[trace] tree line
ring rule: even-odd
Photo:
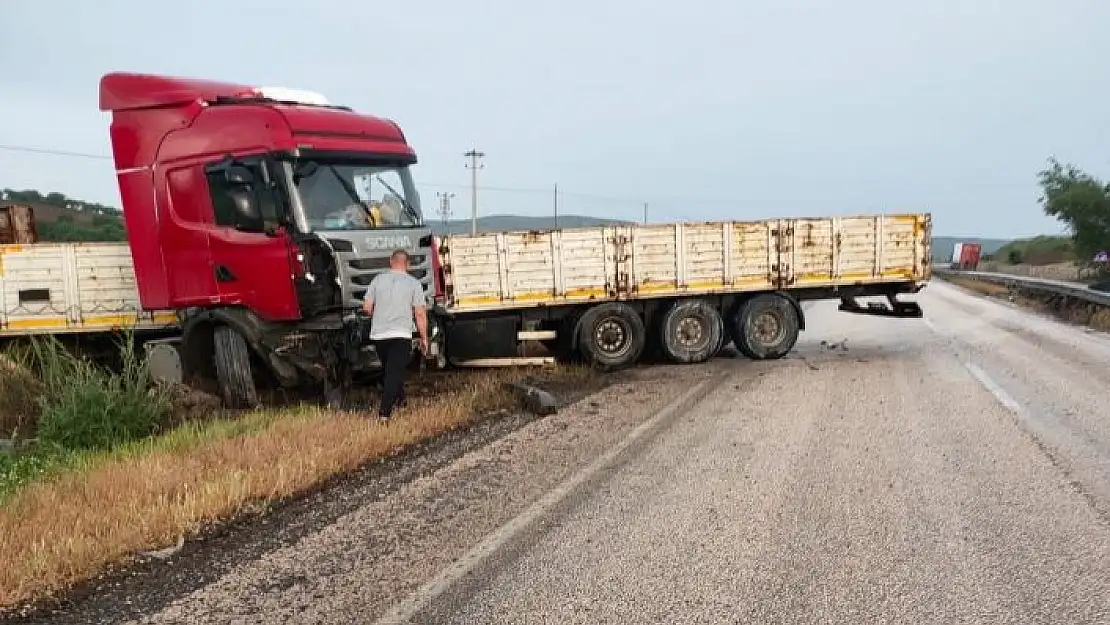
[[[61,209],[61,213],[53,220],[36,220],[36,227],[41,241],[56,242],[126,241],[126,234],[122,220],[122,213],[118,208],[69,197],[59,192],[51,192],[44,194],[36,190],[20,190],[5,188],[0,191],[0,200],[4,201],[34,205],[48,205]]]
[[[1056,218],[1066,226],[1071,234],[1074,252],[1079,262],[1084,263],[1092,262],[1096,256],[1110,251],[1110,185],[1083,171],[1073,164],[1063,164],[1055,158],[1049,158],[1048,167],[1038,173],[1038,181],[1042,191],[1039,201],[1046,214]]]

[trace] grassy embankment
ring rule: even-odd
[[[54,341],[40,341],[34,348],[9,355],[0,394],[8,435],[14,427],[37,435],[37,444],[13,453],[0,452],[0,549],[6,564],[0,568],[0,607],[9,607],[60,591],[137,552],[172,545],[210,523],[295,494],[398,449],[467,424],[513,402],[503,383],[525,375],[522,371],[466,372],[445,376],[435,395],[413,396],[410,407],[390,424],[380,424],[358,415],[332,412],[311,406],[264,410],[239,415],[211,414],[205,419],[182,422],[174,416],[173,398],[167,391],[153,387],[141,360],[125,357],[122,370],[111,372],[72,356]],[[555,374],[564,379],[588,375],[583,369],[564,369]]]

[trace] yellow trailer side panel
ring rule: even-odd
[[[750,222],[721,222],[610,226],[538,232],[511,232],[445,236],[442,245],[449,311],[460,312],[562,304],[601,299],[627,299],[766,290],[830,287],[888,282],[911,282],[929,280],[931,221],[929,214],[897,214],[825,218],[779,219]]]
[[[125,243],[37,243],[25,245],[0,245],[0,336],[51,333],[108,331],[119,329],[158,329],[177,325],[177,315],[172,311],[141,311],[130,251]]]

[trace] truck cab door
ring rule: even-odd
[[[279,225],[280,203],[265,160],[258,159],[224,162],[207,168],[206,174],[216,223],[209,236],[211,271],[215,280],[220,305],[245,307],[264,319],[273,321],[296,320],[301,316],[295,287],[293,267],[295,247],[288,232]]]

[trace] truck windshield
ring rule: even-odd
[[[353,164],[349,162],[333,162],[310,160],[301,160],[292,166],[292,179],[310,230],[353,230],[414,227],[422,225],[418,199],[408,166]]]

